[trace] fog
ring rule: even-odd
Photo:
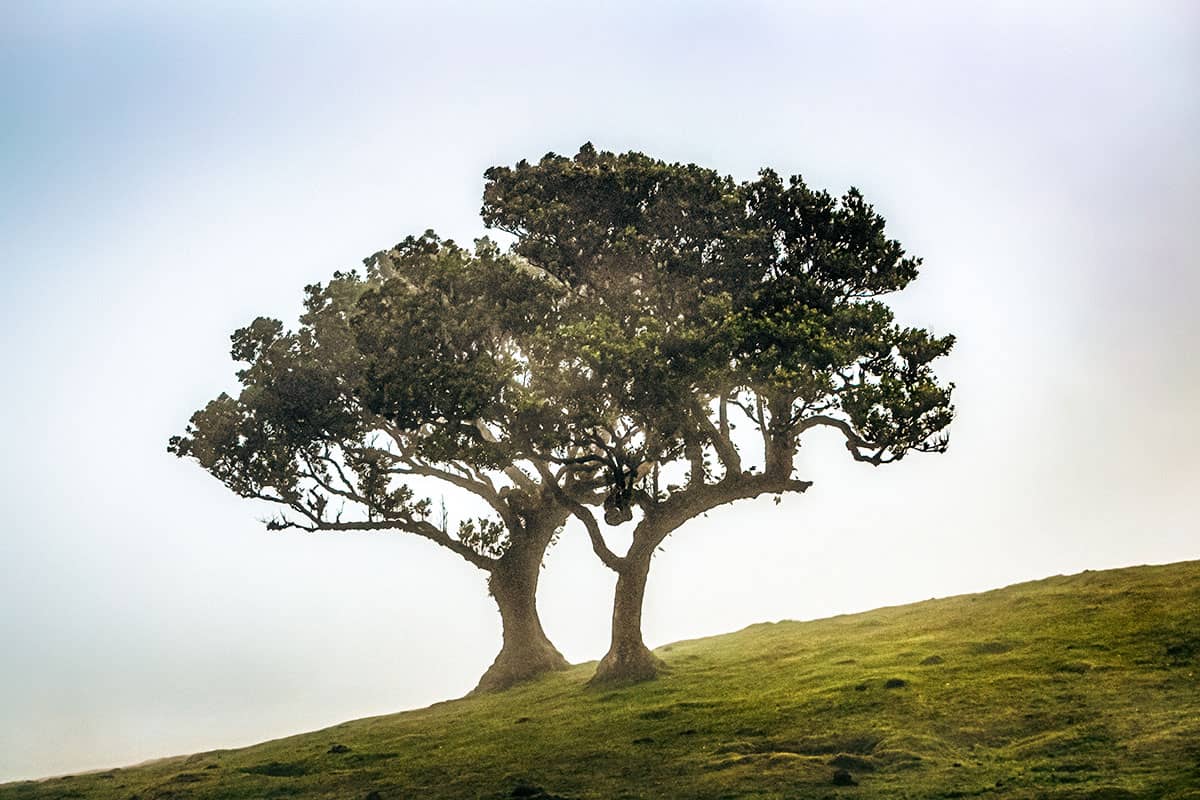
[[[782,618],[807,619],[989,588],[1059,573],[1198,558],[1200,327],[1195,219],[1200,208],[1200,14],[1193,3],[903,4],[732,3],[383,5],[205,4],[188,12],[117,1],[9,9],[0,37],[0,307],[6,446],[0,467],[0,780],[42,776],[252,742],[464,694],[499,650],[500,623],[479,570],[431,544],[406,535],[267,533],[260,520],[271,511],[236,497],[195,465],[166,454],[166,442],[209,397],[235,386],[227,336],[259,314],[295,321],[303,287],[427,227],[466,243],[485,232],[478,215],[485,168],[583,144],[708,165],[744,180],[766,165],[837,192],[857,185],[924,265],[921,277],[893,301],[901,320],[959,337],[937,372],[957,384],[950,451],[876,468],[852,462],[834,437],[817,437],[801,451],[799,476],[815,482],[805,495],[728,506],[673,533],[652,566],[644,627],[650,646]],[[548,558],[539,600],[546,632],[571,661],[597,659],[606,648],[613,576],[592,555],[582,530],[570,526]]]

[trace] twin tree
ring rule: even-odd
[[[508,252],[483,238],[470,251],[428,232],[364,260],[364,272],[335,273],[329,284],[306,287],[305,312],[296,331],[261,317],[232,336],[241,390],[237,398],[222,394],[193,416],[185,435],[171,438],[170,452],[194,459],[237,494],[276,505],[269,529],[402,532],[426,538],[485,571],[503,623],[503,647],[477,690],[500,689],[567,665],[542,629],[534,601],[542,562],[557,534],[573,517],[581,523],[599,560],[617,575],[610,648],[596,669],[595,682],[651,679],[660,666],[641,638],[641,612],[652,555],[667,536],[697,515],[740,499],[805,491],[811,484],[794,476],[793,460],[807,432],[823,426],[839,433],[851,458],[876,465],[898,460],[911,451],[942,452],[952,414],[951,385],[939,385],[929,364],[949,351],[954,339],[898,325],[880,297],[912,282],[920,264],[884,233],[884,221],[854,188],[838,199],[765,169],[752,181],[740,182],[694,165],[669,164],[635,153],[598,152],[588,143],[573,159],[555,155],[486,171],[483,221],[516,238]],[[483,516],[450,515],[429,498],[432,481],[469,496]],[[604,529],[633,523],[632,543],[623,555],[609,548]]]

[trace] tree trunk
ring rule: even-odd
[[[644,681],[656,678],[662,665],[660,660],[646,647],[642,639],[641,620],[646,581],[654,548],[639,550],[636,545],[630,551],[618,573],[613,609],[611,642],[609,651],[600,662],[591,681],[593,685]]]
[[[492,571],[489,580],[489,590],[501,613],[503,642],[499,655],[480,680],[473,693],[501,690],[552,671],[567,669],[569,663],[548,639],[541,625],[536,606],[536,593],[543,557],[553,532],[552,527],[548,535],[532,537],[532,541],[514,541]]]

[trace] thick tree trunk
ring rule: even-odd
[[[553,532],[552,527],[549,535],[533,537],[532,541],[514,542],[492,571],[489,580],[489,590],[498,606],[502,621],[503,644],[499,654],[480,680],[474,692],[497,691],[552,671],[567,669],[568,663],[547,637],[541,625],[536,606],[536,593],[543,557]]]
[[[622,567],[619,571],[614,600],[610,649],[600,662],[591,681],[592,685],[639,682],[656,678],[662,665],[660,660],[650,652],[643,642],[641,628],[642,606],[653,547],[641,551],[635,545],[623,561]]]

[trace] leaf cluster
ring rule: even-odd
[[[193,416],[185,435],[171,438],[170,451],[193,459],[238,494],[278,503],[292,512],[273,519],[272,527],[299,527],[312,530],[369,526],[427,529],[431,501],[417,496],[407,482],[415,475],[448,477],[481,491],[491,486],[481,474],[512,464],[514,444],[493,434],[512,425],[529,403],[522,389],[526,367],[516,340],[544,323],[557,290],[541,274],[482,239],[471,252],[428,231],[364,260],[365,271],[338,272],[328,284],[306,287],[305,312],[296,331],[285,331],[281,322],[261,317],[232,335],[232,356],[247,365],[237,373],[242,389],[236,398],[224,393]],[[502,554],[507,542],[504,520],[480,518],[459,523],[456,541],[476,553],[492,557]]]
[[[942,432],[952,419],[951,386],[939,385],[928,364],[951,349],[953,339],[898,325],[880,297],[905,287],[917,274],[920,263],[885,233],[885,219],[853,188],[840,197],[810,189],[798,175],[784,181],[770,169],[742,183],[694,165],[670,164],[636,153],[613,154],[585,145],[573,159],[550,153],[538,162],[488,170],[483,220],[518,237],[513,250],[567,285],[556,329],[532,349],[547,394],[564,402],[578,428],[564,431],[575,444],[597,449],[595,428],[624,433],[625,462],[668,462],[697,447],[719,450],[733,446],[715,407],[731,402],[745,409],[750,423],[775,441],[767,445],[787,451],[809,420],[830,418],[847,431],[860,457],[877,463],[902,457],[910,449],[944,449]]]

